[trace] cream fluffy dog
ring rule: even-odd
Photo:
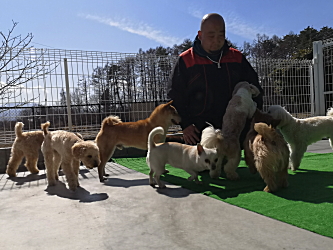
[[[159,134],[163,135],[165,130],[161,127],[155,127],[150,133],[148,137],[148,151],[146,161],[150,168],[149,177],[149,183],[153,188],[157,182],[159,188],[165,188],[165,184],[160,181],[160,175],[165,172],[165,164],[169,164],[174,167],[182,169],[191,175],[187,180],[191,181],[195,180],[197,183],[201,183],[198,178],[198,172],[206,170],[215,170],[218,159],[218,154],[216,149],[211,149],[205,148],[200,145],[194,146],[187,145],[174,142],[168,142],[156,145],[154,141],[154,136]]]
[[[267,186],[264,189],[265,192],[272,192],[276,191],[280,187],[288,187],[288,180],[289,150],[287,143],[281,135],[273,128],[264,123],[254,123],[254,130],[258,133],[254,139],[253,143],[250,146],[254,156],[254,164]]]
[[[148,136],[152,129],[158,126],[164,127],[164,134],[155,136],[155,142],[164,142],[166,137],[166,133],[169,127],[173,124],[178,124],[181,119],[176,109],[171,105],[172,101],[167,103],[158,105],[147,119],[131,122],[123,122],[116,116],[110,116],[104,119],[100,130],[96,138],[97,144],[100,150],[100,156],[101,162],[98,167],[99,179],[101,183],[105,180],[104,176],[108,176],[105,173],[105,166],[107,162],[112,156],[116,148],[129,147],[133,147],[146,150],[147,146]]]
[[[331,107],[327,112],[327,116],[320,116],[302,119],[298,119],[292,116],[287,110],[282,107],[278,105],[273,105],[269,107],[268,112],[270,114],[276,119],[280,119],[281,121],[277,127],[283,135],[285,140],[289,143],[291,153],[290,156],[290,166],[293,171],[297,170],[299,167],[303,156],[306,151],[308,146],[320,140],[325,137],[328,137],[333,150],[332,140],[333,136],[333,110]]]
[[[247,119],[251,119],[256,109],[256,104],[252,98],[258,96],[260,92],[257,87],[246,82],[240,82],[235,86],[232,98],[229,102],[223,119],[222,130],[216,130],[211,126],[204,129],[202,133],[201,144],[207,148],[215,147],[218,149],[219,157],[218,165],[213,177],[219,177],[220,175],[223,161],[227,160],[224,170],[228,179],[235,180],[239,178],[236,170],[239,164],[241,157],[241,149],[239,139],[241,133],[246,123]]]
[[[23,159],[25,157],[26,161],[25,166],[32,174],[37,174],[39,171],[37,165],[39,154],[40,149],[44,139],[43,132],[39,131],[21,132],[24,125],[22,122],[17,122],[15,126],[15,131],[16,137],[11,150],[11,155],[8,162],[6,173],[11,177],[15,177],[17,170]]]
[[[75,134],[70,132],[60,130],[49,132],[48,128],[51,124],[48,122],[41,125],[45,137],[42,146],[42,151],[44,156],[45,166],[47,170],[47,174],[48,184],[52,186],[55,185],[58,178],[58,171],[61,165],[63,171],[66,177],[70,190],[75,191],[79,185],[78,176],[80,164],[81,160],[85,166],[89,168],[97,167],[100,163],[99,154],[99,150],[95,142],[91,141],[85,141]]]

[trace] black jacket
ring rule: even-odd
[[[222,128],[222,119],[229,101],[231,99],[234,86],[241,81],[247,81],[260,89],[261,95],[254,99],[257,103],[257,108],[262,109],[263,101],[262,102],[263,91],[258,81],[258,75],[243,55],[237,50],[229,47],[226,42],[222,49],[214,55],[206,53],[202,48],[197,38],[193,47],[180,54],[170,78],[168,93],[169,98],[173,99],[173,104],[182,118],[181,126],[183,129],[194,123],[200,131],[207,126],[206,122],[210,123],[216,128]],[[219,69],[217,63],[222,52]],[[207,54],[210,58],[216,62],[213,62],[207,58]]]

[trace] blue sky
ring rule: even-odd
[[[202,16],[207,13],[214,12],[221,14],[225,18],[227,37],[238,46],[242,46],[244,41],[251,42],[255,39],[256,34],[277,35],[281,37],[291,32],[298,33],[308,26],[312,27],[318,30],[325,26],[333,27],[333,1],[321,0],[314,1],[306,0],[301,1],[283,0],[229,0],[211,1],[189,0],[92,0],[37,0],[33,1],[25,0],[1,0],[0,31],[6,33],[12,25],[12,20],[19,23],[15,31],[15,35],[32,33],[34,37],[32,45],[35,47],[77,50],[136,53],[141,47],[144,51],[161,45],[165,47],[180,43],[187,38],[193,39],[197,33]]]

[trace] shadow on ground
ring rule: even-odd
[[[46,191],[48,195],[55,195],[59,197],[64,198],[75,200],[79,200],[81,202],[89,202],[87,203],[101,201],[105,200],[109,198],[108,194],[104,193],[91,194],[91,193],[82,187],[81,186],[77,188],[74,192],[68,189],[65,184],[60,181],[59,180],[55,186],[49,186],[44,190]]]

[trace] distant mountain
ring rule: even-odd
[[[7,104],[0,106],[0,121],[6,121],[4,120],[10,121],[14,121],[18,120],[18,118],[22,117],[22,111],[31,109],[28,107],[36,107],[40,106],[39,104],[35,103],[28,103],[21,105],[23,104],[17,103],[7,103]],[[12,107],[17,107],[15,108],[10,108]]]

